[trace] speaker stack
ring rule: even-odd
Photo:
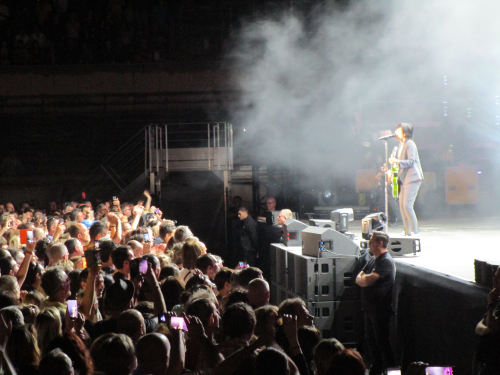
[[[351,348],[360,342],[362,333],[362,314],[358,294],[358,288],[355,283],[355,270],[357,263],[360,249],[349,237],[329,227],[307,227],[301,231],[302,246],[287,246],[283,244],[271,244],[271,253],[272,278],[271,285],[271,303],[278,305],[285,299],[298,297],[304,300],[310,313],[314,318],[314,324],[321,332],[323,338],[334,337]]]

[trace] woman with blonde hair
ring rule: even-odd
[[[37,317],[35,322],[35,326],[37,330],[37,339],[40,350],[41,350],[42,356],[48,353],[48,348],[49,344],[53,339],[62,335],[62,327],[61,316],[58,309],[54,307],[48,307],[39,313]]]

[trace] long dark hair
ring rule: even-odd
[[[37,275],[41,276],[43,272],[43,268],[39,263],[34,261],[30,261],[28,268],[28,269],[25,280],[21,289],[24,290],[29,290],[25,287],[30,287],[35,283]]]

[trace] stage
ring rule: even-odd
[[[394,257],[399,261],[469,281],[475,281],[474,270],[474,258],[489,261],[500,261],[500,253],[498,249],[500,237],[500,216],[490,216],[480,218],[458,213],[447,218],[433,219],[419,219],[421,246],[421,253],[416,256],[408,256]],[[361,221],[357,220],[349,223],[349,232],[355,233],[359,238],[361,234]],[[403,226],[389,227],[388,234],[400,235],[403,231]]]

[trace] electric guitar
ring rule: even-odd
[[[399,195],[398,177],[399,169],[399,164],[395,163],[394,162],[391,166],[391,178],[390,182],[392,186],[392,191],[393,197],[397,199]],[[394,148],[390,158],[395,158],[397,153],[398,147],[398,146],[394,147]]]

